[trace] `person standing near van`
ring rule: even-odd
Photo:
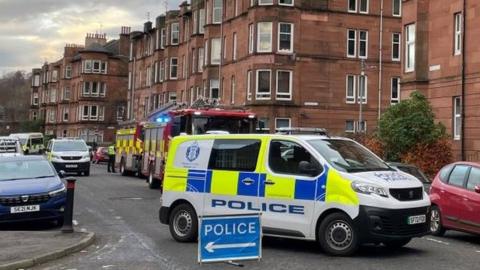
[[[107,171],[110,172],[115,173],[115,144],[114,146],[113,144],[109,146],[107,151],[109,158],[107,167]]]

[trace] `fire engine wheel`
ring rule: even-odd
[[[149,187],[151,189],[158,189],[160,186],[160,184],[158,180],[154,178],[154,171],[153,167],[150,167],[149,169],[149,173],[147,178]]]
[[[180,204],[173,209],[170,215],[169,220],[169,226],[170,232],[172,236],[176,241],[183,242],[192,242],[197,239],[198,229],[198,220],[195,211],[191,205],[187,204]]]

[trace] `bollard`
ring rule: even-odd
[[[72,223],[73,215],[74,199],[74,195],[75,185],[76,179],[70,177],[66,179],[67,183],[67,196],[66,201],[67,199],[64,215],[64,223],[61,229],[62,233],[70,233],[74,232]]]

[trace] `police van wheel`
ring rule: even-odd
[[[198,223],[197,216],[193,207],[188,204],[180,204],[174,208],[170,215],[169,220],[169,224],[170,232],[172,236],[176,241],[183,242],[192,242],[197,239]]]
[[[324,218],[319,227],[318,236],[318,240],[321,247],[328,254],[336,256],[348,256],[354,253],[358,247],[358,238],[351,219],[346,214],[340,213],[333,213]]]

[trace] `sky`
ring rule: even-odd
[[[106,33],[108,40],[117,38],[122,26],[130,26],[134,30],[142,30],[143,24],[147,19],[149,14],[152,21],[165,11],[165,1],[168,1],[168,9],[177,9],[182,0],[0,0],[0,77],[8,72],[19,70],[30,72],[32,68],[41,66],[45,61],[52,62],[61,58],[65,44],[84,44],[85,33]]]

